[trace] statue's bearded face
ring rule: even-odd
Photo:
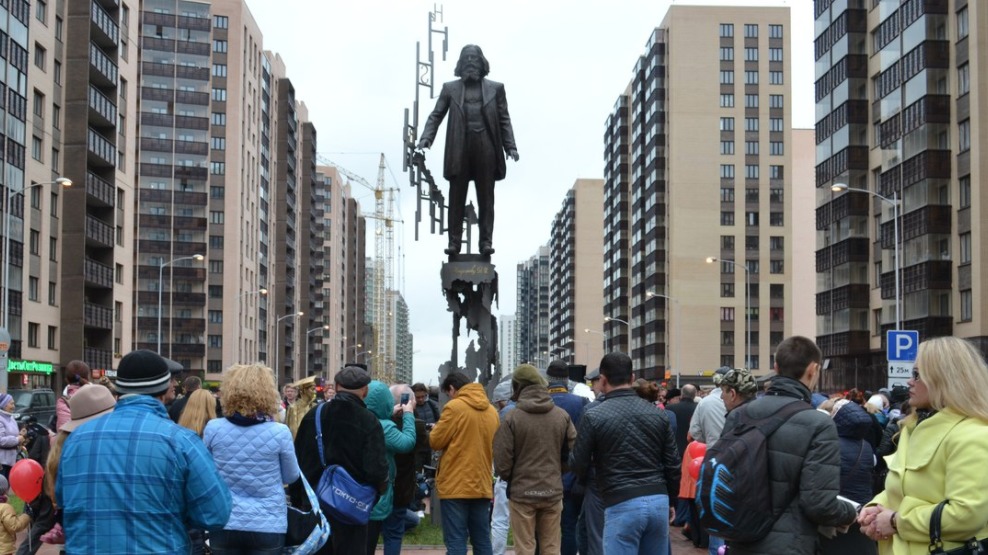
[[[473,48],[465,48],[461,54],[460,63],[461,61],[461,78],[470,81],[476,81],[480,79],[483,65],[483,59],[479,51]]]

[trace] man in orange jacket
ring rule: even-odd
[[[444,540],[448,555],[465,555],[468,535],[475,555],[492,555],[489,515],[490,504],[493,493],[492,477],[493,459],[493,439],[499,425],[499,416],[489,401],[482,384],[472,382],[462,373],[452,372],[443,381],[440,389],[450,397],[430,435],[430,445],[433,450],[443,451],[436,480],[436,485],[441,504],[441,516]]]

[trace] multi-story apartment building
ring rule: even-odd
[[[550,243],[550,283],[549,332],[550,354],[571,363],[595,367],[603,355],[602,328],[604,323],[603,306],[603,179],[578,179],[567,193],[561,208],[553,220]]]
[[[413,384],[413,373],[414,345],[413,336],[409,329],[410,314],[408,305],[400,292],[395,291],[391,292],[394,298],[393,305],[395,309],[394,313],[395,349],[395,365],[394,369],[395,383]]]
[[[516,321],[518,337],[518,361],[532,363],[541,369],[548,365],[550,354],[549,332],[550,300],[550,247],[543,244],[529,260],[517,265],[517,292]]]
[[[503,315],[498,318],[498,331],[499,331],[497,368],[502,377],[510,374],[522,362],[519,358],[519,348],[517,319],[516,315]]]
[[[885,0],[837,2],[818,0],[815,4],[816,117],[817,341],[832,364],[823,386],[855,385],[874,388],[886,384],[885,333],[896,328],[918,330],[921,339],[951,334],[968,338],[988,353],[987,310],[982,302],[984,267],[975,256],[986,237],[979,224],[980,163],[987,146],[980,141],[979,110],[983,92],[977,77],[984,74],[988,9],[981,1],[949,0],[930,2]]]
[[[788,8],[671,6],[661,25],[650,36],[625,95],[620,96],[608,121],[605,137],[605,226],[604,283],[607,338],[615,349],[624,345],[623,331],[630,332],[629,350],[638,373],[646,378],[661,377],[672,368],[690,375],[721,366],[746,366],[762,371],[770,369],[772,348],[789,332],[792,301],[791,184],[790,14]]]
[[[368,346],[373,340],[373,331],[366,321],[366,286],[367,267],[365,263],[366,251],[366,219],[362,216],[359,202],[353,198],[345,199],[343,219],[345,226],[344,243],[342,247],[344,251],[345,276],[343,284],[345,308],[345,333],[344,362],[360,362],[365,360],[361,353],[372,348]]]

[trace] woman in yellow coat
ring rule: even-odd
[[[885,458],[889,468],[885,491],[874,498],[860,513],[858,520],[864,533],[878,542],[881,555],[928,555],[930,518],[935,507],[944,500],[949,500],[942,513],[941,526],[944,550],[949,551],[973,537],[980,540],[988,537],[988,474],[984,471],[988,458],[988,368],[978,350],[967,341],[954,337],[940,337],[920,343],[913,376],[909,383],[909,403],[915,411],[902,422],[897,452]]]

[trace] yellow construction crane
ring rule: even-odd
[[[325,157],[316,155],[320,164],[332,166],[348,179],[357,183],[373,192],[375,199],[375,209],[373,215],[366,215],[363,217],[375,220],[375,253],[372,277],[373,301],[372,313],[375,333],[375,359],[381,367],[375,368],[375,378],[388,383],[393,383],[395,378],[396,349],[394,266],[395,262],[394,225],[397,221],[394,216],[396,188],[385,188],[385,173],[387,166],[385,156],[381,152],[376,185],[372,186],[367,180]]]

